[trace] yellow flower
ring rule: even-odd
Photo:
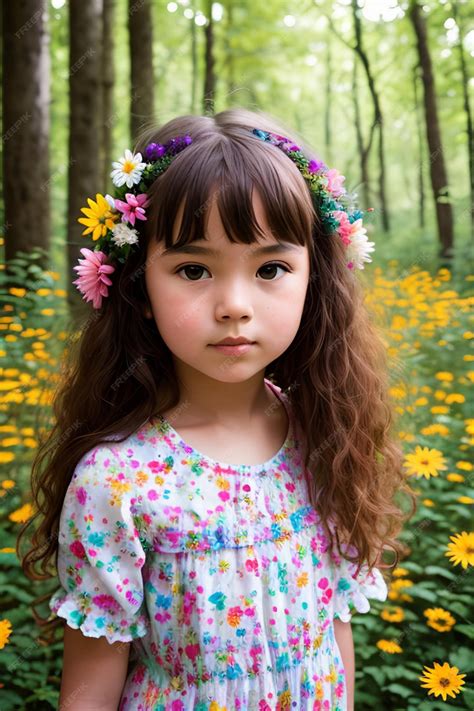
[[[309,584],[308,583],[308,576],[307,572],[303,572],[302,574],[297,577],[296,582],[298,588],[300,588],[304,587]]]
[[[78,222],[86,226],[86,228],[81,235],[86,235],[92,232],[92,239],[95,241],[106,235],[107,229],[112,229],[119,216],[112,213],[110,205],[104,196],[98,193],[96,196],[96,203],[90,198],[86,199],[90,207],[81,208],[81,211],[87,216],[78,218]]]
[[[22,288],[21,288],[12,287],[8,289],[8,291],[11,295],[21,297],[25,295],[26,293],[26,289]]]
[[[445,632],[450,631],[452,627],[456,624],[456,621],[449,611],[447,611],[442,608],[427,608],[423,614],[428,618],[427,625],[440,632]]]
[[[16,389],[20,387],[22,383],[20,381],[16,381],[8,380],[3,379],[0,383],[0,390],[9,390]]]
[[[0,464],[8,464],[8,462],[12,462],[15,458],[15,456],[14,452],[0,452]]]
[[[404,612],[402,608],[398,606],[391,606],[386,609],[383,609],[380,613],[381,618],[389,622],[402,622],[405,616]]]
[[[222,706],[222,708],[216,701],[212,700],[209,706],[209,711],[226,711],[227,707],[226,706]]]
[[[14,487],[15,486],[15,482],[12,480],[6,479],[1,482],[4,489],[10,489]]]
[[[376,644],[377,647],[383,651],[390,654],[398,653],[402,653],[402,649],[398,644],[398,643],[392,640],[388,640],[380,639]]]
[[[467,674],[458,674],[458,668],[454,666],[452,668],[446,661],[442,666],[435,661],[433,669],[424,665],[425,672],[419,678],[422,682],[421,687],[429,689],[428,694],[434,694],[437,698],[440,694],[445,702],[448,695],[454,698],[461,690],[461,686],[465,683],[463,679]]]
[[[16,549],[12,547],[5,547],[0,549],[0,553],[16,553]]]
[[[278,694],[278,708],[286,711],[286,710],[291,708],[292,696],[291,690],[287,689]]]
[[[433,424],[428,426],[421,429],[421,434],[426,435],[431,435],[438,434],[444,436],[449,435],[449,428],[442,424]]]
[[[9,437],[0,441],[0,446],[5,447],[12,447],[21,444],[21,439],[18,437]]]
[[[460,461],[456,462],[456,467],[463,470],[468,471],[472,471],[473,467],[472,463],[465,461]]]
[[[9,514],[9,520],[19,523],[24,523],[30,519],[34,512],[32,505],[30,503],[26,503],[19,509]]]
[[[400,591],[398,590],[403,589],[409,587],[413,585],[413,581],[412,581],[408,579],[401,578],[391,582],[390,587],[395,590]]]
[[[454,482],[464,482],[464,476],[461,475],[456,473],[448,473],[446,477],[447,480]]]
[[[8,642],[12,630],[11,626],[11,622],[7,619],[2,619],[0,622],[0,649],[3,649]]]
[[[471,505],[472,504],[474,504],[474,500],[472,497],[466,496],[462,496],[457,499],[457,500],[459,503]]]
[[[432,476],[438,476],[440,470],[446,469],[444,457],[440,451],[436,449],[431,449],[417,445],[414,453],[407,454],[403,466],[407,468],[407,475],[416,475],[419,477],[423,476],[428,479]]]
[[[457,403],[465,403],[465,396],[459,393],[450,393],[452,394],[448,394],[445,400],[446,404]]]
[[[449,372],[445,372],[443,371],[435,374],[436,378],[442,381],[452,381],[453,379],[453,374]]]
[[[392,575],[395,577],[402,577],[408,575],[408,570],[404,568],[400,567],[398,567],[394,569]]]
[[[123,494],[127,492],[131,489],[131,485],[128,481],[124,481],[120,479],[115,479],[117,480],[112,480],[110,485],[112,490],[118,495]]]
[[[448,543],[448,551],[444,554],[449,557],[451,562],[455,565],[461,564],[464,569],[467,569],[467,565],[474,565],[474,532],[467,533],[465,531],[454,536],[450,536],[452,543]]]
[[[431,499],[427,498],[426,498],[422,500],[422,502],[425,506],[430,507],[436,506],[435,505],[435,504]]]

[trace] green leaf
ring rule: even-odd
[[[474,690],[470,688],[466,687],[461,687],[462,690],[461,697],[464,703],[465,707],[471,711],[474,707]]]
[[[437,603],[439,601],[439,597],[437,592],[429,590],[427,588],[420,585],[414,585],[407,588],[407,592],[414,597],[417,597],[426,600],[433,603]]]
[[[384,691],[388,691],[395,694],[400,696],[403,698],[408,698],[412,694],[412,690],[400,684],[394,683],[384,687]]]
[[[425,568],[425,574],[430,576],[435,575],[440,575],[450,580],[454,580],[456,577],[454,573],[439,566],[430,565]]]
[[[460,632],[466,636],[471,639],[474,639],[474,626],[462,624],[461,625],[457,624],[455,627],[456,631]]]
[[[467,647],[460,646],[450,651],[449,656],[449,660],[450,664],[455,666],[459,669],[461,673],[470,669],[472,665],[472,650]]]
[[[386,674],[384,668],[381,666],[376,667],[372,666],[364,666],[364,674],[368,674],[374,678],[378,685],[382,686],[386,679]]]

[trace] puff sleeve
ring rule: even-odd
[[[333,593],[333,618],[338,618],[343,622],[350,622],[353,610],[363,613],[370,612],[369,598],[381,601],[386,601],[388,594],[388,589],[385,581],[379,569],[374,567],[370,573],[367,563],[363,565],[357,574],[358,564],[349,561],[339,555],[336,545],[330,555]],[[357,551],[355,547],[341,543],[341,550],[346,552],[353,557]]]
[[[61,588],[52,595],[48,604],[52,612],[65,619],[70,627],[81,630],[85,636],[96,637],[105,636],[110,644],[117,641],[128,642],[147,633],[149,623],[145,608],[142,573],[145,555],[135,523],[136,505],[133,483],[127,471],[127,462],[121,459],[119,449],[113,446],[100,445],[85,454],[77,465],[66,493],[60,517],[57,566]]]

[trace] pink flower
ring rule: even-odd
[[[76,492],[76,497],[78,501],[81,505],[85,504],[87,500],[87,493],[84,487],[79,487]]]
[[[102,303],[102,297],[108,297],[108,286],[112,286],[112,282],[107,275],[115,272],[115,267],[104,263],[108,256],[101,251],[92,251],[87,248],[82,248],[80,251],[86,259],[79,259],[79,265],[74,267],[80,276],[73,283],[84,296],[85,301],[93,301],[93,307],[97,309],[101,307]]]
[[[74,555],[79,558],[85,558],[86,556],[85,550],[82,543],[80,541],[76,540],[71,543],[69,547],[70,550],[73,554]]]
[[[112,596],[105,594],[100,594],[92,597],[92,602],[100,608],[106,610],[111,611],[120,611],[120,606],[118,602]]]
[[[338,233],[342,239],[343,243],[347,246],[351,243],[351,237],[354,231],[353,225],[352,225],[346,212],[342,211],[334,211],[333,216],[339,221],[339,225],[337,229]]]
[[[149,202],[145,193],[135,195],[131,193],[126,193],[125,198],[126,198],[126,202],[116,199],[115,202],[115,208],[119,211],[123,213],[122,218],[122,222],[128,222],[133,225],[135,225],[135,219],[146,220],[145,212],[144,208],[148,206]]]
[[[345,176],[341,175],[337,169],[329,169],[325,175],[328,180],[327,189],[332,193],[333,197],[338,197],[345,193],[345,188],[341,187],[345,179]]]

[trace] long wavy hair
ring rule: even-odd
[[[152,319],[146,318],[143,311],[150,305],[145,284],[146,257],[149,240],[164,241],[167,248],[173,245],[172,231],[182,202],[184,211],[176,244],[184,244],[203,236],[210,197],[216,201],[229,241],[255,244],[261,231],[252,209],[252,191],[257,188],[263,201],[268,222],[275,238],[309,247],[310,275],[300,327],[288,349],[265,369],[265,375],[288,395],[304,440],[304,456],[310,500],[319,513],[331,542],[345,558],[386,568],[381,556],[387,548],[395,552],[395,565],[405,548],[397,538],[405,520],[416,508],[416,499],[402,472],[402,450],[393,433],[395,409],[389,398],[388,368],[383,336],[365,307],[362,279],[347,268],[342,240],[323,231],[307,185],[297,167],[283,152],[251,135],[253,126],[289,136],[299,144],[308,158],[317,157],[303,138],[264,112],[235,108],[210,116],[187,115],[174,118],[158,129],[147,127],[134,149],[142,152],[150,141],[164,143],[174,136],[189,133],[193,141],[156,180],[149,191],[148,220],[139,226],[140,243],[113,275],[114,282],[101,308],[90,314],[65,350],[61,378],[53,399],[54,426],[40,442],[32,467],[32,492],[38,513],[21,529],[16,548],[20,557],[20,540],[37,519],[30,547],[22,559],[22,570],[32,581],[56,576],[59,521],[65,494],[77,464],[85,453],[113,437],[121,443],[149,419],[176,407],[181,399],[171,354]],[[356,548],[355,558],[340,550],[342,540]],[[61,621],[45,621],[33,610],[37,622],[49,629]],[[327,522],[331,517],[338,525],[333,534]],[[403,509],[402,492],[412,509]]]

